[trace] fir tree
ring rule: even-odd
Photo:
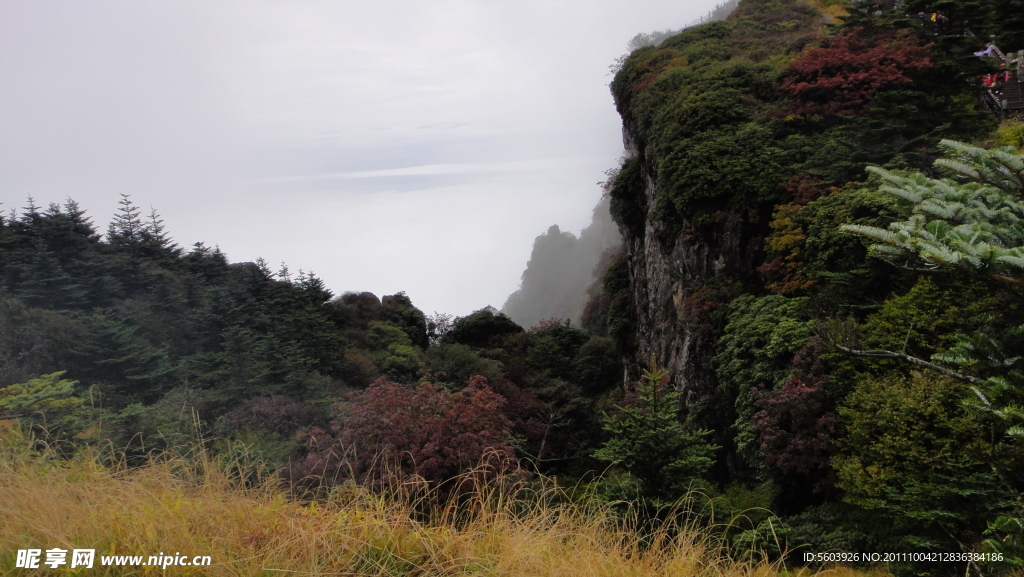
[[[28,206],[24,207],[23,220],[25,222],[31,222],[35,220],[39,215],[39,211],[40,207],[37,206],[33,197],[30,195],[27,199]]]
[[[652,365],[637,383],[633,402],[619,407],[617,416],[607,417],[604,430],[610,437],[593,455],[596,459],[621,466],[639,479],[646,495],[656,502],[671,501],[683,495],[693,479],[701,476],[712,466],[714,452],[719,448],[705,440],[711,431],[703,430],[687,430],[678,418],[680,395],[666,384],[667,371]]]
[[[989,546],[1024,558],[1024,499],[1013,473],[1015,449],[1010,446],[1024,437],[1024,358],[1019,354],[1024,345],[1024,324],[1012,314],[1023,305],[1018,287],[1024,279],[1024,155],[1010,147],[989,150],[953,141],[941,142],[948,156],[935,162],[960,178],[932,179],[919,173],[903,177],[877,168],[871,169],[889,183],[881,189],[913,205],[910,218],[894,222],[886,229],[868,226],[848,225],[842,229],[880,241],[871,247],[873,253],[899,266],[930,273],[961,274],[989,284],[1004,300],[1017,301],[1003,308],[1001,315],[992,315],[976,333],[957,335],[958,345],[928,361],[899,352],[883,350],[861,350],[849,331],[832,331],[837,348],[858,356],[900,359],[971,384],[974,397],[967,404],[989,420],[993,430],[1002,432],[992,444],[988,459],[1009,493],[1017,497],[1017,514],[997,519],[990,532],[1003,538],[989,540]]]
[[[151,207],[150,213],[142,231],[142,236],[145,244],[153,250],[162,253],[166,255],[171,254],[176,255],[180,252],[166,231],[163,221],[154,207]]]
[[[868,168],[889,183],[881,189],[914,205],[912,215],[906,220],[892,223],[887,230],[876,227],[849,225],[842,229],[882,241],[871,248],[874,254],[908,267],[915,267],[930,271],[955,268],[969,273],[990,276],[1023,277],[1024,270],[1024,157],[1011,148],[988,150],[948,140],[941,143],[951,157],[937,160],[935,165],[955,171],[966,183],[950,179],[933,179],[919,173],[906,177],[897,175],[876,167]]]
[[[112,246],[136,245],[143,240],[143,235],[147,230],[147,226],[140,218],[141,210],[131,200],[130,195],[122,193],[118,209],[108,229],[107,240]]]

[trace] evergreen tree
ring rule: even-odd
[[[141,244],[146,256],[158,259],[175,258],[180,255],[181,251],[167,233],[163,222],[155,208],[151,207],[149,216],[140,233]]]
[[[142,242],[144,234],[147,230],[147,226],[140,217],[141,209],[134,204],[128,194],[122,192],[118,210],[108,228],[107,239],[108,243],[115,247],[132,246]]]
[[[24,207],[25,213],[24,211],[22,220],[26,222],[31,222],[39,217],[39,211],[40,207],[37,206],[33,197],[29,196],[27,199],[28,206]]]
[[[1017,495],[1017,516],[1003,518],[997,524],[1009,533],[1002,543],[1013,545],[1016,556],[1024,558],[1024,506],[1016,472],[1022,467],[1017,448],[1006,446],[1024,435],[1024,358],[1018,352],[1024,348],[1024,321],[1020,313],[1024,300],[1018,288],[1024,277],[1024,156],[1011,147],[988,150],[958,142],[942,141],[947,157],[935,162],[960,178],[933,179],[919,173],[903,176],[873,168],[889,184],[881,189],[912,205],[910,217],[890,224],[888,228],[848,225],[843,229],[881,242],[870,247],[875,254],[895,264],[927,273],[961,274],[988,284],[1005,304],[1000,315],[989,315],[980,329],[974,333],[957,335],[959,343],[946,353],[934,355],[930,361],[892,350],[861,350],[848,332],[832,335],[838,348],[858,356],[900,359],[971,384],[974,398],[968,403],[981,414],[991,418],[991,425],[1001,433],[989,451],[990,462],[1010,494]],[[992,540],[992,546],[999,547],[1001,542]]]
[[[596,459],[620,466],[638,478],[646,495],[656,502],[670,502],[684,494],[692,480],[701,476],[712,466],[714,452],[720,448],[704,440],[711,432],[706,430],[687,430],[678,418],[680,395],[664,383],[668,372],[654,366],[644,372],[641,380],[636,384],[635,397],[630,403],[618,406],[618,414],[606,418],[604,429],[610,438],[593,455]]]

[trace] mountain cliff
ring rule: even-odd
[[[790,0],[743,2],[726,21],[709,23],[633,52],[613,81],[612,89],[622,121],[626,159],[611,185],[611,211],[623,234],[635,316],[636,358],[657,358],[690,404],[715,390],[714,346],[722,325],[725,304],[742,294],[771,292],[772,281],[765,241],[779,205],[808,202],[845,183],[863,179],[866,164],[928,167],[938,137],[972,135],[992,125],[973,104],[969,91],[952,83],[958,72],[951,58],[906,29],[905,22],[891,22],[892,12],[860,10]]]

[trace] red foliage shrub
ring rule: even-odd
[[[492,382],[493,390],[501,395],[506,401],[501,410],[509,422],[510,428],[514,435],[524,440],[527,447],[536,449],[533,453],[544,452],[535,456],[542,459],[550,456],[550,446],[545,447],[544,441],[550,426],[544,422],[543,415],[547,406],[532,392],[521,387],[507,378],[499,377]],[[527,455],[526,448],[521,447]]]
[[[821,180],[805,173],[801,173],[792,177],[785,183],[780,186],[789,193],[792,203],[800,205],[806,205],[820,197],[823,193]]]
[[[921,46],[907,34],[887,34],[869,38],[861,28],[838,35],[823,46],[806,50],[789,65],[789,76],[782,84],[782,90],[794,98],[789,111],[794,114],[846,115],[859,113],[879,91],[911,83],[911,74],[931,68],[933,64],[928,57],[928,48]]]
[[[708,343],[712,341],[724,326],[726,311],[725,306],[740,294],[738,286],[727,284],[703,286],[684,297],[680,302],[679,309],[679,316],[682,321],[696,330],[700,335],[701,343]]]
[[[820,355],[823,347],[817,340],[813,339],[798,351],[794,358],[792,375],[782,388],[762,396],[758,403],[760,410],[752,419],[752,430],[758,437],[761,450],[765,453],[767,462],[784,473],[805,475],[816,478],[820,488],[831,473],[829,461],[833,450],[831,441],[837,430],[838,421],[827,400],[823,386],[827,377],[827,368]]]
[[[294,465],[290,473],[293,480],[312,475],[335,481],[352,478],[359,482],[402,481],[415,476],[432,483],[454,478],[465,471],[483,464],[493,473],[515,470],[514,450],[509,442],[511,425],[503,410],[506,400],[489,388],[484,377],[471,378],[464,390],[454,393],[423,382],[415,388],[378,379],[365,390],[351,394],[348,402],[340,406],[342,413],[330,430],[314,429],[306,435],[309,452],[304,460]]]

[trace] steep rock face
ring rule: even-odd
[[[784,144],[786,128],[779,129],[780,71],[787,57],[797,53],[821,31],[822,14],[799,0],[744,0],[726,22],[714,22],[686,30],[660,44],[637,49],[624,62],[611,87],[622,120],[626,159],[610,186],[611,211],[623,234],[635,313],[635,356],[644,364],[652,357],[669,371],[673,384],[688,405],[715,392],[714,346],[727,302],[756,284],[757,268],[764,260],[762,246],[773,207],[785,198],[784,182],[792,176],[793,151]]]
[[[688,404],[714,389],[713,348],[713,328],[705,321],[710,309],[720,305],[714,300],[717,293],[728,293],[730,287],[751,282],[764,257],[761,247],[768,219],[764,209],[724,208],[707,213],[697,212],[683,216],[673,223],[674,235],[662,219],[644,218],[640,227],[622,227],[636,313],[638,359],[649,359],[654,356],[658,363],[668,369],[676,389],[683,394]],[[626,123],[622,130],[627,156],[639,164],[640,206],[657,207],[661,202],[659,186],[643,141]]]

